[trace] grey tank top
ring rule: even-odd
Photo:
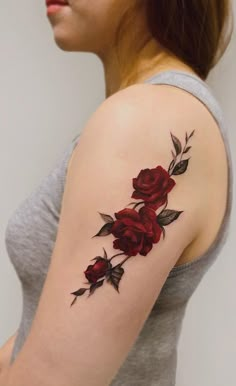
[[[229,228],[232,203],[233,178],[232,173],[232,161],[225,120],[220,107],[208,85],[197,76],[181,71],[171,70],[156,74],[144,81],[154,84],[169,84],[187,91],[203,102],[218,123],[227,150],[228,162],[228,195],[227,208],[217,236],[206,252],[194,260],[175,267],[170,271],[158,298],[151,311],[138,337],[112,382],[111,386],[171,386],[175,384],[177,361],[177,346],[186,309],[188,302],[201,280],[218,256],[229,234]],[[10,259],[16,271],[22,286],[23,306],[21,319],[10,362],[12,363],[21,349],[30,330],[47,273],[56,237],[68,162],[72,152],[79,140],[79,133],[66,148],[49,173],[11,215],[7,224],[5,235],[6,248]]]

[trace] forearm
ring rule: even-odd
[[[0,386],[6,386],[8,381],[8,374],[10,367],[9,365],[8,367],[4,368],[2,372],[0,374]]]
[[[10,360],[16,337],[18,330],[17,330],[14,335],[11,336],[0,349],[0,377],[4,369],[10,365]]]
[[[61,386],[68,386],[68,382],[64,382],[64,380],[58,377],[58,374],[53,372],[53,375],[50,368],[50,361],[41,358],[40,351],[38,347],[32,351],[27,339],[22,350],[18,353],[17,357],[12,364],[6,367],[0,376],[0,386],[49,386],[54,385]],[[37,355],[34,354],[37,352]]]

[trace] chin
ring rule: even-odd
[[[88,41],[83,41],[76,36],[76,37],[66,31],[62,29],[58,28],[55,27],[53,31],[54,31],[54,40],[57,46],[63,50],[66,51],[76,51],[81,52],[79,51],[87,52],[91,52],[91,51],[88,46]]]
[[[68,33],[65,32],[65,31],[54,28],[54,40],[57,46],[60,48],[65,51],[74,51],[75,49],[73,42],[73,38],[72,40]]]
[[[70,40],[56,36],[54,36],[54,40],[57,46],[64,51],[75,51],[75,49],[71,43]]]
[[[92,47],[85,43],[80,42],[79,43],[78,38],[76,42],[69,38],[65,36],[55,34],[54,36],[54,40],[57,46],[64,51],[77,52],[83,52],[92,53],[96,54],[96,50],[95,47]]]

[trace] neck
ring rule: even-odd
[[[119,40],[119,44],[114,43],[106,52],[101,55],[99,55],[103,65],[105,82],[105,88],[106,98],[120,90],[136,83],[143,83],[144,80],[157,73],[167,70],[181,70],[196,74],[193,69],[161,46],[150,34],[150,33],[142,18],[134,20],[132,24],[125,25],[126,30],[122,30],[121,38]]]

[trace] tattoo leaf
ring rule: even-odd
[[[195,129],[194,129],[189,136],[188,139],[191,138],[195,131]]]
[[[164,210],[156,217],[156,221],[157,221],[159,225],[164,226],[165,226],[171,223],[176,220],[183,211],[178,211],[167,209],[165,210]]]
[[[165,238],[165,229],[166,228],[162,227],[163,237],[163,241]]]
[[[95,257],[89,260],[92,260],[90,261],[95,260],[101,260],[101,256],[97,256]],[[105,249],[104,250],[104,246],[103,248],[104,254],[103,259],[107,259],[108,255],[107,257],[107,253]]]
[[[183,154],[188,152],[191,148],[193,146],[188,146],[183,152]]]
[[[178,164],[177,163],[172,173],[174,175],[176,175],[183,174],[186,170],[188,166],[189,158],[185,160],[180,161]]]
[[[171,137],[176,151],[176,155],[180,154],[182,150],[182,146],[180,140],[175,136],[171,133]]]
[[[108,276],[107,281],[113,285],[115,289],[119,292],[118,286],[123,274],[124,274],[124,269],[118,264],[117,266],[112,269]]]
[[[113,223],[114,221],[114,219],[109,215],[102,213],[98,212],[106,223]]]
[[[108,258],[106,250],[105,250],[103,246],[104,256],[104,258],[107,259]]]
[[[171,151],[172,155],[175,161],[176,157],[176,156],[174,152],[173,151],[172,149]]]
[[[80,288],[80,289],[70,293],[76,296],[80,296],[84,294],[84,292],[88,289],[86,288]]]
[[[175,160],[172,160],[170,164],[168,170],[168,174],[173,166],[174,166]]]
[[[95,283],[94,283],[90,286],[89,293],[88,297],[89,296],[93,293],[94,293],[95,290],[103,285],[104,279],[103,279],[99,281]]]
[[[98,233],[91,237],[100,236],[105,236],[110,234],[111,232],[111,227],[112,229],[113,221],[112,223],[110,222],[107,223],[100,229]]]

